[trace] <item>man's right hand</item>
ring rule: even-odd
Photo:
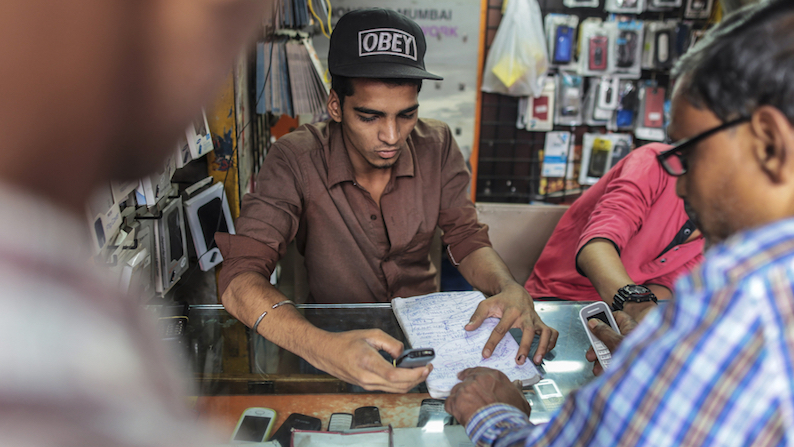
[[[607,346],[610,352],[614,353],[626,335],[632,331],[637,326],[637,322],[626,313],[621,311],[616,311],[613,315],[621,333],[619,334],[606,324],[595,318],[589,320],[588,325],[592,333]],[[586,354],[587,361],[594,362],[593,373],[597,376],[603,373],[603,369],[598,360],[593,348],[591,345]]]
[[[334,333],[327,333],[327,337],[315,346],[313,358],[308,360],[316,367],[342,380],[362,387],[367,390],[376,390],[395,393],[404,393],[425,380],[432,370],[432,365],[418,368],[397,368],[383,358],[377,350],[383,350],[389,353],[395,359],[403,352],[403,344],[379,329],[368,329]]]

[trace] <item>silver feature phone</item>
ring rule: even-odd
[[[434,350],[431,348],[418,348],[414,349],[406,349],[398,358],[394,360],[394,366],[401,368],[410,368],[423,367],[433,360],[435,356]]]
[[[333,413],[330,417],[327,431],[332,432],[343,432],[351,429],[353,422],[353,414],[347,413]]]
[[[555,381],[550,379],[544,379],[532,386],[538,398],[543,404],[545,408],[549,413],[557,410],[561,406],[564,401],[564,396],[560,391]]]
[[[241,416],[238,422],[231,439],[231,443],[236,444],[248,443],[253,442],[257,443],[265,441],[269,435],[276,420],[276,412],[272,409],[260,407],[252,407],[246,409]]]
[[[618,333],[621,333],[615,321],[610,308],[605,302],[599,301],[584,307],[580,311],[580,319],[584,327],[586,333],[593,347],[597,357],[602,367],[606,370],[608,367],[612,357],[608,348],[597,338],[592,334],[587,323],[591,319],[596,318],[607,324]]]

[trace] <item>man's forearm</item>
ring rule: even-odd
[[[292,305],[280,306],[273,310],[273,304],[289,299],[275,288],[265,277],[257,273],[250,272],[240,274],[233,279],[223,295],[222,300],[224,306],[229,313],[251,328],[264,311],[268,314],[261,320],[257,328],[257,332],[273,343],[298,355],[313,363],[314,355],[314,348],[322,343],[322,339],[327,333],[311,324]]]
[[[458,269],[464,278],[475,288],[490,296],[503,292],[505,287],[517,285],[521,287],[514,279],[509,269],[493,248],[489,247],[482,247],[467,255],[459,264]]]
[[[611,305],[614,297],[620,287],[635,283],[629,276],[615,247],[611,241],[604,239],[594,239],[585,245],[581,250],[576,260],[578,266],[592,284],[603,301]]]

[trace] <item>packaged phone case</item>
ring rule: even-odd
[[[669,70],[673,65],[678,56],[677,51],[677,43],[678,35],[676,31],[678,21],[662,21],[645,22],[645,40],[643,48],[642,68],[654,70]]]
[[[555,111],[555,123],[559,125],[570,126],[576,126],[582,124],[582,108],[583,92],[584,86],[582,77],[574,73],[561,71],[557,77],[557,97]]]
[[[644,26],[643,22],[634,20],[615,21],[617,29],[614,41],[615,65],[613,71],[614,76],[621,78],[639,79],[641,75],[641,65],[643,45],[644,30]]]
[[[589,126],[606,126],[606,125],[611,117],[612,111],[600,109],[598,106],[598,99],[603,80],[609,78],[590,78],[586,96],[584,102],[584,123]]]
[[[614,42],[616,37],[617,27],[616,22],[604,22],[597,18],[588,18],[582,22],[581,31],[580,73],[584,76],[602,76],[612,72],[615,65],[615,59]]]
[[[557,14],[548,14],[545,19],[545,28],[548,45],[549,59],[551,65],[565,69],[573,69],[576,65],[576,54],[577,30],[579,23],[579,19],[577,15]]]
[[[525,117],[525,129],[529,131],[549,131],[553,129],[554,121],[554,108],[555,100],[556,80],[554,75],[546,78],[543,91],[539,97],[529,97],[526,105],[526,109],[523,114]]]
[[[644,85],[639,88],[639,113],[636,120],[635,134],[638,139],[653,141],[664,141],[666,136],[665,127],[665,111],[666,89],[657,85],[650,80]]]
[[[688,19],[706,19],[710,17],[712,10],[713,4],[713,0],[687,0],[684,17]]]
[[[606,0],[605,5],[605,10],[609,12],[625,14],[639,14],[645,9],[645,0]]]
[[[607,134],[585,133],[583,137],[581,166],[580,170],[579,181],[580,185],[593,185],[613,166],[630,152],[633,141],[631,134],[625,134],[611,133]]]
[[[646,9],[649,11],[662,11],[682,7],[682,0],[647,0],[647,5]]]
[[[629,80],[620,80],[618,90],[618,101],[616,109],[610,121],[607,125],[607,129],[613,131],[624,131],[633,130],[635,122],[635,118],[639,104],[639,100],[637,88],[635,81]]]
[[[590,7],[595,8],[599,6],[599,0],[563,0],[563,5],[570,8]]]

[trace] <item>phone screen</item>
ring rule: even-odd
[[[540,383],[535,387],[542,399],[546,396],[555,396],[559,395],[559,393],[554,385],[547,383]]]
[[[611,325],[605,312],[604,313],[603,311],[596,314],[592,315],[588,317],[587,318],[588,321],[595,318],[600,320],[611,327]]]
[[[266,432],[271,420],[271,417],[263,417],[246,415],[240,425],[240,426],[233,439],[235,441],[241,441],[262,442]]]

